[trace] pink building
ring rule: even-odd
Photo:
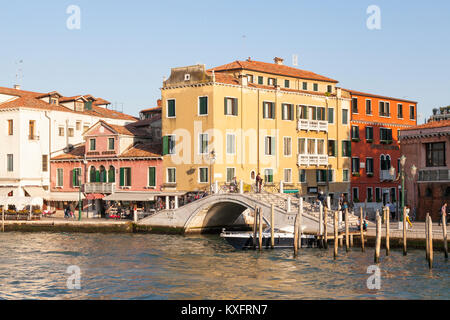
[[[104,215],[107,203],[103,200],[117,201],[136,204],[146,210],[150,209],[156,201],[156,195],[160,195],[160,187],[163,177],[162,157],[160,153],[160,139],[154,139],[152,135],[153,129],[150,124],[143,125],[139,121],[125,126],[113,125],[100,120],[83,134],[86,143],[66,148],[62,153],[51,158],[51,178],[50,189],[54,200],[48,203],[52,209],[62,210],[65,203],[71,203],[74,210],[77,205],[80,194],[83,199],[83,211],[88,217]]]
[[[405,192],[406,196],[405,203],[412,208],[416,208],[416,219],[421,221],[425,220],[426,213],[430,213],[433,221],[437,221],[440,217],[439,211],[444,202],[450,202],[450,120],[444,120],[440,121],[432,121],[425,124],[406,129],[400,131],[400,139],[401,153],[406,156],[405,173]],[[415,170],[411,170],[414,166]]]

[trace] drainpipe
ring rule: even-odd
[[[48,167],[49,185],[49,190],[50,192],[51,181],[50,176],[51,178],[51,144],[52,140],[51,139],[52,135],[51,130],[51,119],[48,115],[48,111],[45,111],[44,116],[48,119],[49,125],[48,131],[49,137],[48,136],[49,141],[48,160]]]

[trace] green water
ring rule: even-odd
[[[393,251],[389,257],[382,256],[380,265],[381,273],[381,285],[379,290],[367,289],[367,268],[373,264],[373,248],[367,248],[365,254],[355,247],[350,253],[340,250],[338,259],[334,262],[332,248],[327,251],[318,249],[302,249],[299,257],[293,258],[292,250],[252,251],[236,251],[217,236],[190,236],[135,234],[79,234],[57,233],[0,233],[0,299],[450,299],[449,266],[442,253],[435,251],[434,268],[431,272],[426,265],[424,250],[410,250],[405,258],[400,251]],[[66,273],[68,266],[76,265],[81,269],[80,281],[81,289],[67,289],[67,280],[70,274]]]

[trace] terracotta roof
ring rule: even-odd
[[[391,100],[400,101],[417,104],[417,102],[415,101],[407,100],[403,99],[395,98],[384,96],[368,93],[361,92],[353,90],[341,88],[344,90],[354,95],[359,95],[368,97],[372,97],[377,98]]]
[[[67,153],[65,153],[54,157],[50,160],[57,160],[82,159],[84,158],[85,150],[85,146],[84,144],[76,146],[74,149],[73,149]]]
[[[78,111],[74,111],[61,105],[51,104],[39,99],[49,95],[49,93],[42,93],[22,90],[18,90],[13,88],[0,87],[0,94],[10,95],[17,97],[16,99],[0,103],[0,109],[17,108],[25,107],[43,110],[78,113],[104,118],[105,118],[136,121],[138,118],[116,111],[96,106],[108,101],[101,98],[96,98],[96,101],[93,103],[92,110],[86,110],[82,112]],[[74,97],[62,97],[59,101],[72,101],[77,97],[83,97],[81,96],[76,96]],[[51,92],[55,94],[55,91]]]
[[[103,120],[99,120],[98,124],[99,123],[101,123],[109,127],[119,134],[123,135],[136,136],[143,136],[147,135],[147,132],[141,128],[135,127],[134,123],[128,124],[124,126],[112,124],[108,123]],[[96,124],[97,126],[97,123],[90,127],[93,128]]]
[[[332,82],[337,83],[338,81],[312,72],[291,67],[283,65],[276,64],[250,60],[242,61],[236,60],[236,61],[220,66],[207,70],[212,71],[218,72],[222,71],[239,70],[248,70],[267,73],[292,77],[304,79],[321,81]]]
[[[162,111],[162,107],[160,106],[156,106],[158,107],[147,108],[149,109],[144,109],[140,111],[141,113],[150,112],[156,112],[160,111],[158,112]]]
[[[68,102],[77,100],[82,99],[87,100],[84,96],[78,95],[80,96],[64,97],[60,98],[59,101],[60,102]]]
[[[425,124],[419,125],[405,129],[400,130],[402,131],[406,131],[424,129],[436,128],[445,127],[449,127],[450,125],[450,120],[444,120],[440,121],[431,121]]]
[[[123,152],[119,157],[125,157],[123,158],[134,157],[162,157],[161,153],[161,149],[160,145],[150,144],[138,143],[129,149]]]

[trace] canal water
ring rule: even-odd
[[[441,252],[435,252],[434,270],[430,271],[426,265],[424,250],[411,250],[405,258],[400,251],[394,250],[389,257],[382,256],[380,265],[381,273],[380,290],[367,289],[368,267],[373,264],[373,248],[367,248],[364,254],[357,247],[347,254],[344,249],[334,262],[332,248],[327,251],[318,249],[302,249],[299,257],[294,259],[292,250],[252,251],[236,251],[217,236],[192,236],[137,234],[80,234],[58,233],[0,233],[0,299],[450,299],[450,269]],[[80,289],[68,289],[67,280],[72,275],[66,272],[69,266],[78,266],[80,271]],[[76,284],[71,277],[68,284]]]

